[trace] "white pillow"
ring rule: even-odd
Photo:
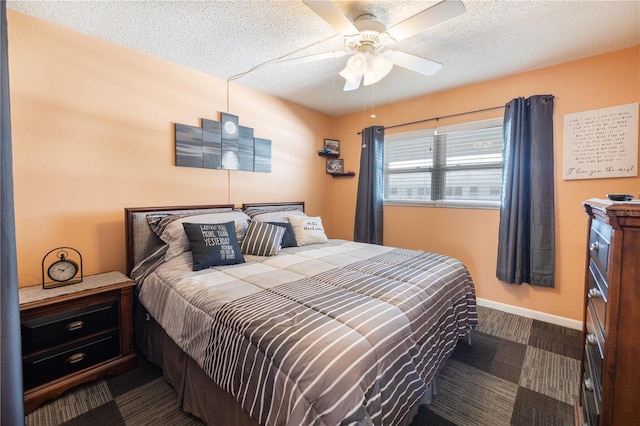
[[[290,215],[287,217],[293,228],[296,240],[298,246],[302,246],[310,244],[325,243],[328,241],[322,222],[321,217],[314,217],[294,215]]]

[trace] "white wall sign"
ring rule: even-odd
[[[564,115],[563,162],[563,180],[638,176],[638,103],[624,105]]]

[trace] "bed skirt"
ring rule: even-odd
[[[140,304],[136,302],[135,327],[136,340],[139,352],[152,362],[162,369],[164,379],[176,389],[178,402],[184,411],[190,413],[203,420],[208,426],[260,426],[257,422],[244,412],[240,404],[229,394],[216,385],[202,370],[194,360],[182,351]]]

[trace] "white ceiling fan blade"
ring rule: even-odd
[[[332,1],[322,0],[303,0],[303,3],[311,9],[337,31],[344,36],[350,36],[358,34],[359,32],[355,26],[340,10]]]
[[[326,52],[322,53],[309,55],[294,58],[286,59],[282,59],[277,62],[281,62],[280,63],[284,62],[291,63],[307,63],[322,60],[342,57],[352,53],[343,50],[341,51]]]
[[[445,0],[416,14],[388,29],[386,32],[390,37],[396,41],[402,40],[425,30],[430,27],[438,24],[463,14],[467,11],[460,0]]]
[[[355,81],[350,80],[346,79],[343,91],[352,91],[358,89],[360,85],[362,78],[362,76],[358,76]]]
[[[391,50],[386,50],[381,54],[387,59],[395,65],[429,76],[430,76],[438,72],[443,66],[443,64],[424,58],[414,55],[399,51]]]

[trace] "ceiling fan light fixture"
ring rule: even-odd
[[[346,80],[343,89],[343,91],[352,91],[358,89],[360,85],[361,79],[362,81],[362,76],[357,76],[355,81]]]
[[[389,73],[393,67],[393,63],[381,56],[376,54],[369,54],[368,57],[368,65],[367,70],[364,75],[363,85],[369,85],[377,83]]]
[[[353,75],[358,76],[362,76],[366,71],[368,67],[366,54],[359,52],[354,55],[348,59],[346,69]]]
[[[347,66],[338,74],[342,77],[348,82],[353,85],[357,83],[358,83],[359,86],[360,79],[362,78],[362,75],[358,75],[354,74],[350,71],[348,66]]]

